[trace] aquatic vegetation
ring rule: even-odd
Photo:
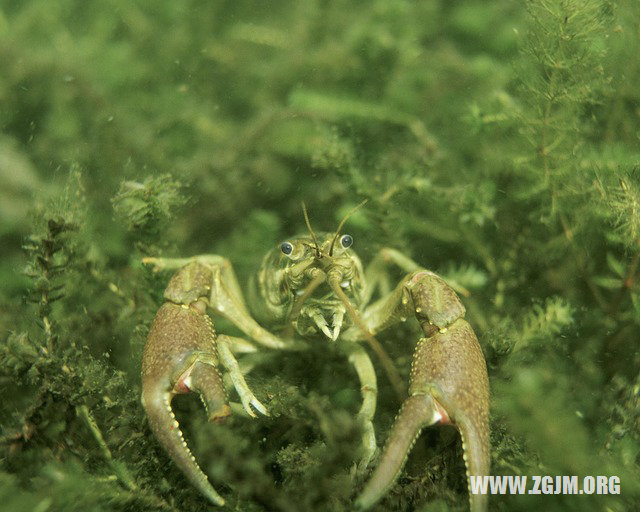
[[[299,204],[304,199],[319,230],[331,230],[363,198],[370,201],[348,221],[362,256],[391,246],[444,277],[459,291],[487,361],[491,388],[492,471],[499,475],[618,475],[622,494],[578,497],[566,495],[491,496],[494,510],[629,510],[640,499],[640,427],[638,421],[638,382],[640,371],[640,172],[640,89],[640,4],[631,0],[475,0],[466,2],[340,1],[167,3],[27,0],[0,3],[0,390],[0,497],[10,510],[206,510],[208,505],[171,464],[152,436],[140,402],[140,364],[145,339],[167,282],[141,265],[144,256],[168,257],[212,253],[230,258],[243,285],[266,252],[305,228]],[[238,357],[241,370],[272,416],[256,421],[234,417],[224,424],[210,425],[195,399],[176,397],[175,409],[191,448],[232,510],[349,510],[365,482],[349,473],[360,455],[357,376],[340,355],[318,349],[287,357],[264,352]],[[446,431],[429,430],[416,443],[403,473],[377,510],[466,510],[468,504],[460,444]],[[404,378],[408,375],[411,349],[419,332],[408,323],[379,337]],[[373,423],[381,445],[400,404],[379,371],[379,404]],[[380,286],[391,289],[402,276],[393,275]],[[219,329],[237,335],[229,323]]]

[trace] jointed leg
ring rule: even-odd
[[[297,348],[295,344],[281,339],[260,326],[250,315],[243,300],[240,288],[230,262],[225,258],[215,255],[202,255],[189,258],[143,258],[143,264],[153,265],[155,271],[177,269],[182,268],[192,263],[199,264],[212,274],[208,284],[209,296],[209,307],[218,314],[227,318],[253,340],[257,343],[268,348],[281,349]],[[172,299],[165,294],[165,298]]]
[[[377,390],[377,384],[375,371],[372,363],[367,353],[359,344],[346,342],[340,345],[343,351],[348,355],[348,359],[356,371],[361,386],[362,400],[362,404],[358,413],[358,418],[362,422],[363,430],[363,437],[362,439],[364,451],[363,457],[360,464],[360,469],[365,469],[371,460],[377,448],[374,429],[372,422],[376,410]]]
[[[386,268],[390,265],[394,265],[404,272],[410,274],[419,270],[425,270],[422,266],[401,252],[393,248],[383,247],[374,258],[365,271],[365,275],[367,286],[364,292],[364,304],[368,304],[377,288],[381,297],[389,294],[391,289],[389,285],[389,276]],[[447,284],[457,292],[465,297],[469,295],[469,291],[458,283],[448,279],[446,279]]]
[[[219,360],[227,370],[244,408],[247,413],[252,417],[256,416],[252,409],[251,405],[262,414],[268,415],[267,409],[255,396],[249,388],[239,367],[238,363],[233,354],[229,346],[239,339],[224,335],[218,335],[217,341]]]

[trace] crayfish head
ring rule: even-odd
[[[321,233],[318,239],[312,240],[308,237],[297,238],[283,243],[280,248],[287,264],[283,271],[283,284],[291,294],[293,301],[289,317],[291,324],[299,334],[306,336],[321,333],[331,340],[336,340],[342,330],[351,324],[349,309],[345,304],[344,295],[352,306],[357,309],[360,305],[363,286],[363,274],[362,265],[357,255],[350,248],[354,239],[345,233],[336,240],[334,235]],[[334,291],[337,285],[340,289],[340,296]]]
[[[362,202],[345,215],[334,233],[315,233],[310,224],[306,207],[302,206],[308,233],[283,242],[278,249],[270,252],[265,259],[258,278],[261,295],[276,317],[284,319],[286,324],[285,335],[292,335],[294,329],[301,335],[323,334],[331,340],[336,340],[342,329],[351,323],[361,303],[364,286],[364,275],[360,259],[351,249],[353,242],[352,236],[341,231],[347,219],[365,203]]]

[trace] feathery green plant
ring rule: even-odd
[[[266,250],[305,228],[299,204],[305,200],[314,230],[332,230],[351,207],[367,197],[368,203],[347,225],[366,264],[381,246],[392,246],[446,277],[460,291],[487,358],[492,388],[492,467],[495,474],[617,475],[622,479],[620,496],[491,496],[491,510],[633,510],[640,496],[640,426],[638,419],[640,312],[640,153],[638,149],[640,90],[640,3],[634,0],[404,1],[195,2],[168,3],[28,0],[0,4],[0,388],[0,502],[15,511],[92,510],[207,510],[208,505],[170,463],[149,432],[138,397],[141,350],[168,277],[141,267],[142,256],[218,253],[231,259],[243,287]],[[343,357],[321,349],[300,355],[261,352],[240,357],[249,385],[271,410],[271,417],[252,421],[235,415],[226,425],[209,425],[196,399],[176,398],[177,415],[199,462],[235,511],[349,510],[363,477],[351,474],[359,445],[357,378]],[[419,438],[400,479],[376,510],[465,510],[468,505],[460,445],[447,430],[430,429]],[[419,331],[408,322],[379,336],[405,377]],[[383,443],[398,406],[382,377],[375,426],[379,443]],[[218,331],[231,333],[231,326],[216,319]],[[388,288],[402,276],[391,270]]]

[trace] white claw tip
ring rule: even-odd
[[[322,331],[328,338],[333,339],[333,334],[326,325],[321,326],[321,328]]]
[[[256,410],[262,414],[266,416],[270,416],[265,406],[260,402],[256,399],[254,399],[251,403]]]

